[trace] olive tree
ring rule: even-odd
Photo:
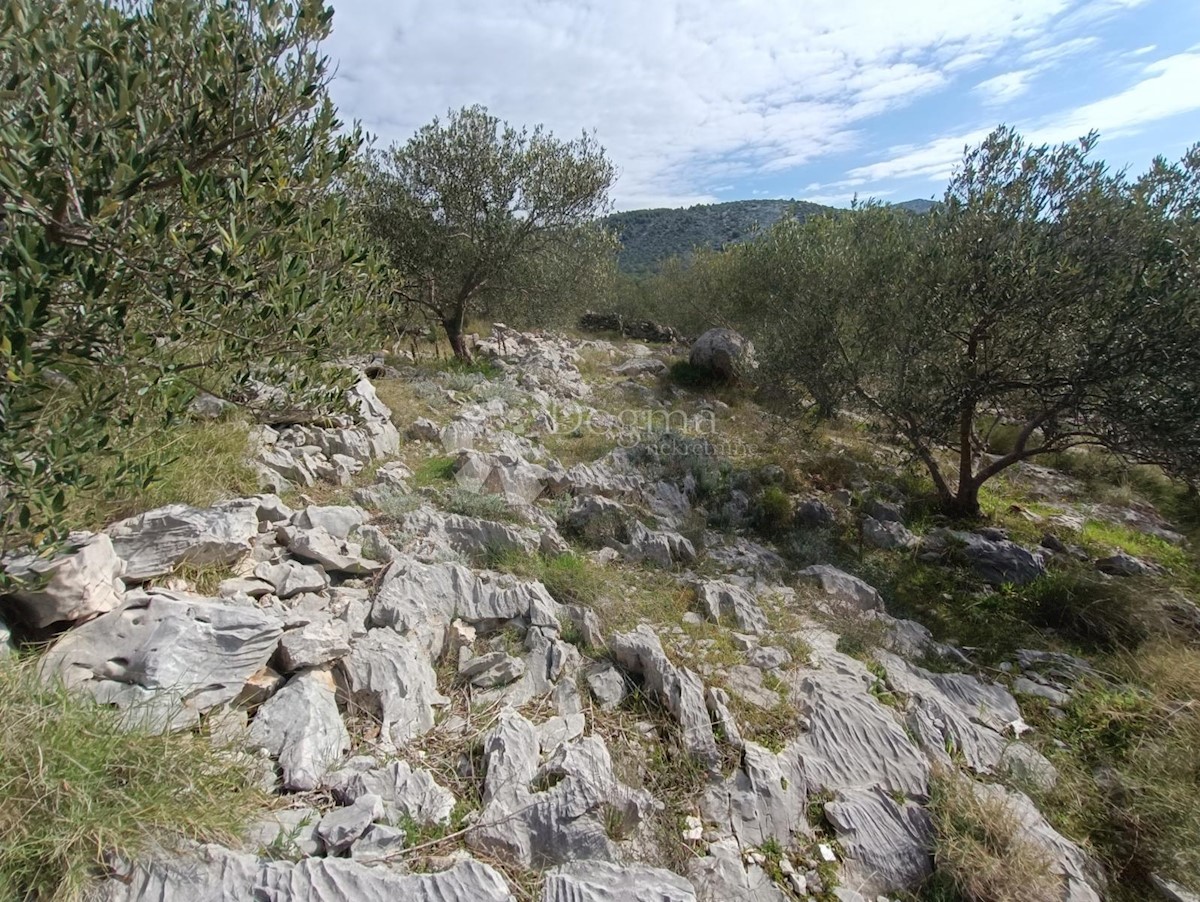
[[[472,105],[424,126],[405,144],[376,155],[360,198],[364,222],[385,250],[392,270],[392,290],[401,305],[432,317],[443,328],[457,358],[471,356],[462,336],[467,316],[485,307],[517,309],[546,303],[570,288],[572,274],[579,275],[584,261],[599,261],[613,253],[612,244],[594,222],[607,209],[614,168],[591,135],[564,142],[539,127],[519,130],[491,115],[482,107]]]
[[[315,0],[11,0],[0,18],[0,60],[6,101],[0,119],[0,531],[7,541],[23,541],[50,531],[71,490],[85,483],[99,453],[120,456],[125,432],[135,421],[174,415],[199,391],[250,402],[263,382],[331,404],[338,386],[319,370],[370,300],[374,271],[337,188],[361,141],[356,131],[342,131],[326,92],[327,64],[317,45],[329,32],[332,12]],[[145,465],[126,460],[105,478],[149,478]]]
[[[772,304],[786,329],[815,328],[815,340],[830,342],[831,354],[791,354],[780,364],[804,384],[819,379],[829,366],[848,382],[849,394],[888,424],[926,466],[946,510],[961,515],[978,515],[980,486],[1018,462],[1081,445],[1098,444],[1138,461],[1159,463],[1180,475],[1196,474],[1200,455],[1200,216],[1200,147],[1175,164],[1158,159],[1146,174],[1134,180],[1091,158],[1096,137],[1058,146],[1031,146],[1010,129],[999,129],[966,155],[940,206],[925,218],[875,208],[867,213],[878,222],[856,238],[855,213],[839,221],[853,280],[829,293],[793,293]],[[989,432],[999,423],[1009,424],[1015,436],[1003,454],[987,455]],[[863,265],[872,259],[891,262],[885,266]],[[814,237],[827,226],[811,224]]]

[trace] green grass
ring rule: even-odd
[[[509,503],[503,495],[473,491],[456,487],[443,492],[439,500],[439,506],[448,513],[492,521],[524,522],[523,518]]]
[[[267,801],[257,788],[252,760],[220,748],[207,736],[190,733],[158,735],[139,729],[125,729],[119,712],[39,681],[30,662],[0,661],[0,717],[5,725],[0,744],[0,897],[7,899],[72,899],[78,897],[91,874],[101,867],[109,853],[128,858],[151,846],[170,845],[174,839],[232,842]]]
[[[147,484],[116,486],[111,462],[104,463],[94,475],[95,487],[78,491],[65,507],[64,516],[68,527],[96,529],[116,520],[171,503],[179,502],[199,506],[207,506],[224,499],[251,495],[259,491],[256,478],[248,459],[249,448],[246,424],[235,420],[200,423],[187,423],[164,430],[155,430],[139,435],[128,450],[130,460],[153,469],[153,477]]]
[[[414,468],[413,485],[419,487],[438,485],[451,481],[454,477],[456,458],[448,455],[436,455],[420,461]]]
[[[487,565],[491,568],[510,573],[527,580],[536,580],[542,582],[553,597],[561,603],[582,605],[594,607],[611,579],[610,575],[587,558],[571,553],[555,555],[530,554],[515,550],[508,550],[488,557]]]

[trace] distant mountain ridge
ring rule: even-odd
[[[820,214],[834,212],[837,208],[796,199],[762,199],[737,201],[680,208],[639,209],[612,214],[603,220],[604,224],[616,233],[623,244],[619,259],[621,270],[634,273],[652,270],[671,257],[688,255],[698,247],[718,248],[748,240],[759,230],[766,230],[789,212],[801,219]],[[913,213],[924,213],[936,205],[933,201],[914,199],[896,205]]]

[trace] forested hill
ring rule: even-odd
[[[762,199],[737,201],[680,208],[641,209],[611,214],[605,221],[608,227],[614,230],[623,244],[619,265],[626,272],[646,271],[674,256],[685,255],[700,246],[717,248],[749,239],[757,229],[766,229],[790,211],[803,218],[835,209],[811,202],[785,199]],[[899,205],[916,213],[926,212],[934,203],[930,201],[914,200]]]

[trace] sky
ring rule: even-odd
[[[594,131],[620,173],[610,195],[616,209],[683,206],[762,197],[803,199],[845,207],[855,195],[890,201],[940,197],[963,150],[1001,123],[1013,126],[1037,143],[1071,141],[1095,129],[1101,137],[1096,153],[1115,167],[1143,171],[1157,154],[1175,159],[1200,138],[1200,0],[334,0],[334,31],[325,48],[337,70],[330,88],[344,118],[360,121],[381,146],[406,140],[417,128],[450,110],[477,103],[513,125],[543,125],[561,138]]]

